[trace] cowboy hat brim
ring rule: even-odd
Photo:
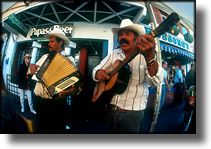
[[[47,38],[52,37],[50,36],[54,36],[62,39],[63,41],[64,39],[65,46],[69,45],[70,43],[69,39],[64,35],[60,33],[51,33],[47,35],[44,36]]]
[[[144,33],[145,35],[145,30],[143,26],[136,24],[132,24],[134,25],[130,25],[125,27],[115,27],[111,29],[114,35],[115,34],[119,34],[117,33],[121,30],[131,30],[137,33],[138,33],[139,36],[143,35]]]

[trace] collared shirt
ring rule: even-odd
[[[130,61],[129,65],[131,69],[132,73],[130,78],[129,83],[125,91],[120,95],[116,95],[112,98],[111,103],[111,104],[116,105],[121,108],[123,109],[130,110],[142,110],[146,108],[148,96],[149,94],[148,87],[151,86],[158,86],[161,84],[162,78],[162,72],[163,70],[159,63],[159,65],[157,74],[151,77],[149,74],[144,56],[140,54],[138,54],[135,58]],[[96,71],[99,69],[105,69],[110,67],[115,61],[119,59],[121,61],[125,59],[125,55],[121,49],[116,49],[114,50],[113,50],[111,54],[110,54],[102,60],[100,64],[96,66],[93,70],[93,78],[96,82],[97,81],[95,78]]]
[[[35,87],[34,92],[36,96],[40,96],[42,98],[48,99],[52,99],[52,98],[49,93],[45,85],[40,82],[39,81],[36,77],[36,73],[35,75],[33,75],[32,79],[37,81]],[[48,54],[43,55],[37,62],[36,65],[42,66],[42,65],[47,57],[48,57]],[[71,57],[67,57],[74,63],[75,66],[74,58],[70,56]]]

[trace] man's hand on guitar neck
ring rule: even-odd
[[[155,45],[156,45],[154,37],[152,35],[144,34],[146,35],[142,35],[139,39],[138,37],[137,40],[136,48],[139,49],[140,53],[144,55],[148,68],[149,74],[150,76],[154,76],[157,73],[158,69],[158,64],[156,60],[156,56]]]
[[[110,77],[107,73],[107,71],[103,69],[98,69],[100,70],[97,70],[95,77],[96,80],[103,81],[110,79]]]

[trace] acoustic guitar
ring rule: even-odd
[[[110,77],[110,79],[105,81],[100,81],[96,84],[92,98],[92,102],[95,102],[103,96],[105,99],[106,97],[108,101],[106,102],[110,102],[111,98],[116,94],[120,94],[124,92],[128,85],[129,80],[130,78],[131,72],[130,68],[128,64],[134,57],[140,53],[139,50],[135,49],[129,53],[129,56],[127,57],[122,61],[118,60],[114,62],[110,68],[106,69],[107,72]],[[160,36],[166,32],[171,30],[171,29],[180,19],[177,13],[171,13],[161,24],[150,33],[154,38]]]

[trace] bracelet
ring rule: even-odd
[[[148,63],[147,61],[147,65],[152,65],[156,60],[156,54],[153,59],[151,59]]]

